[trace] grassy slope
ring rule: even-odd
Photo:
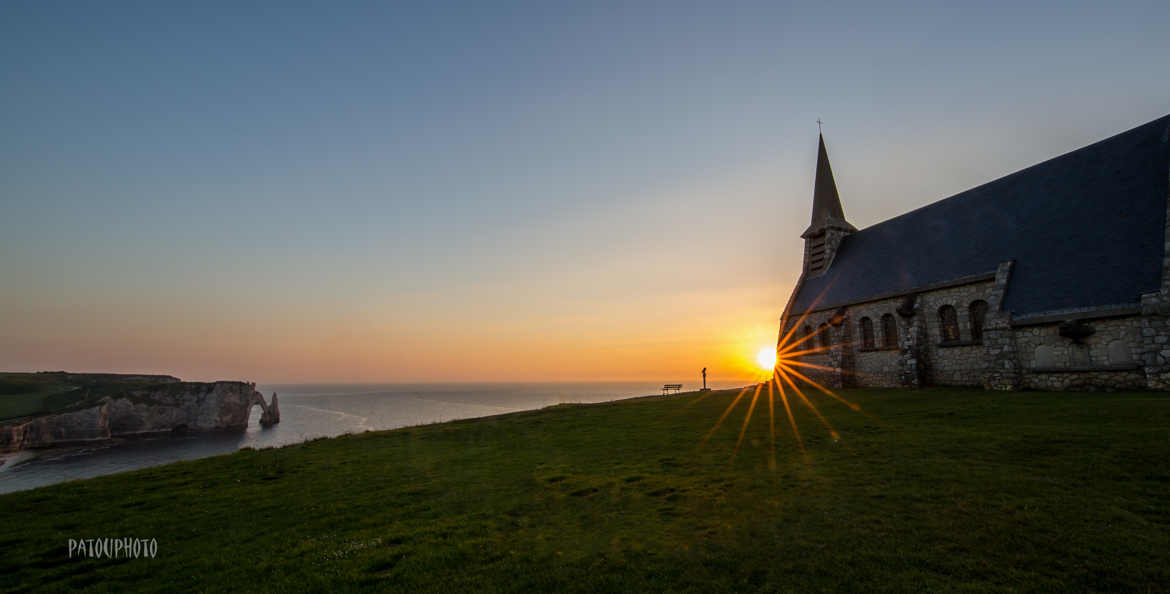
[[[63,408],[80,399],[83,394],[76,390],[77,386],[54,374],[8,373],[0,373],[0,420],[28,416]]]
[[[60,372],[46,373],[0,372],[0,421],[11,421],[77,406],[85,406],[103,397],[120,393],[130,388],[159,385],[164,380],[179,381],[169,376],[130,374],[93,374]]]
[[[591,590],[736,589],[907,591],[912,590],[1165,590],[1170,581],[1170,398],[1160,394],[990,393],[936,390],[847,392],[867,413],[858,414],[823,396],[815,398],[842,436],[837,443],[803,406],[795,412],[809,455],[801,457],[781,406],[777,405],[776,468],[770,471],[766,401],[758,408],[734,464],[729,464],[746,401],[702,449],[696,445],[735,394],[719,392],[687,409],[695,394],[603,405],[574,406],[326,440],[276,450],[252,451],[0,496],[0,586],[158,590],[405,589]],[[67,560],[65,539],[104,536],[156,537],[160,556],[152,561]]]

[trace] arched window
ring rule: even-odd
[[[813,332],[810,326],[806,324],[803,327],[802,333],[802,338],[811,336]],[[805,341],[808,346],[812,346],[811,339],[809,341]]]
[[[969,305],[969,313],[971,333],[971,337],[974,342],[982,342],[983,330],[988,304],[982,300],[976,300]]]
[[[818,327],[820,344],[823,347],[829,347],[831,342],[830,335],[830,327],[826,324],[822,324]]]
[[[960,336],[957,315],[955,308],[950,305],[944,305],[938,311],[942,341],[947,342],[958,341]]]
[[[898,333],[896,321],[892,314],[887,313],[883,315],[881,319],[883,348],[894,349],[898,348]]]
[[[872,320],[867,317],[863,317],[860,321],[861,341],[863,349],[874,349],[874,332]]]

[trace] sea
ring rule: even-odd
[[[259,426],[260,407],[254,407],[247,429],[240,431],[121,439],[98,445],[27,451],[6,455],[0,468],[0,494],[64,482],[234,452],[247,446],[255,449],[284,446],[318,438],[532,410],[565,403],[598,403],[661,393],[662,383],[630,382],[595,382],[591,383],[439,383],[417,384],[319,384],[257,385],[268,401],[274,392],[279,394],[280,424],[265,428]]]

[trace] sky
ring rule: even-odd
[[[749,2],[57,2],[5,2],[0,29],[0,369],[170,373],[189,380],[240,379],[261,382],[567,381],[628,380],[696,382],[703,366],[719,384],[752,378],[756,351],[774,345],[780,316],[799,269],[810,205],[820,119],[848,221],[865,227],[1170,113],[1168,2],[1051,3]]]

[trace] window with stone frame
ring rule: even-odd
[[[938,310],[941,338],[943,342],[955,342],[959,340],[960,336],[957,313],[954,307],[950,305],[944,305]]]
[[[860,326],[862,349],[874,349],[875,347],[873,321],[868,317],[863,317],[860,321],[859,326]]]
[[[826,348],[830,347],[831,338],[830,335],[830,329],[828,325],[822,323],[818,328],[820,345]]]
[[[894,349],[898,348],[898,332],[896,320],[892,314],[887,313],[883,315],[881,319],[882,335],[882,343],[884,348],[889,349]]]
[[[984,300],[976,300],[969,305],[969,317],[972,341],[982,343],[983,331],[988,305]]]
[[[813,333],[812,328],[807,324],[803,326],[802,333],[802,338],[810,337]],[[812,345],[811,339],[804,342],[808,346]]]

